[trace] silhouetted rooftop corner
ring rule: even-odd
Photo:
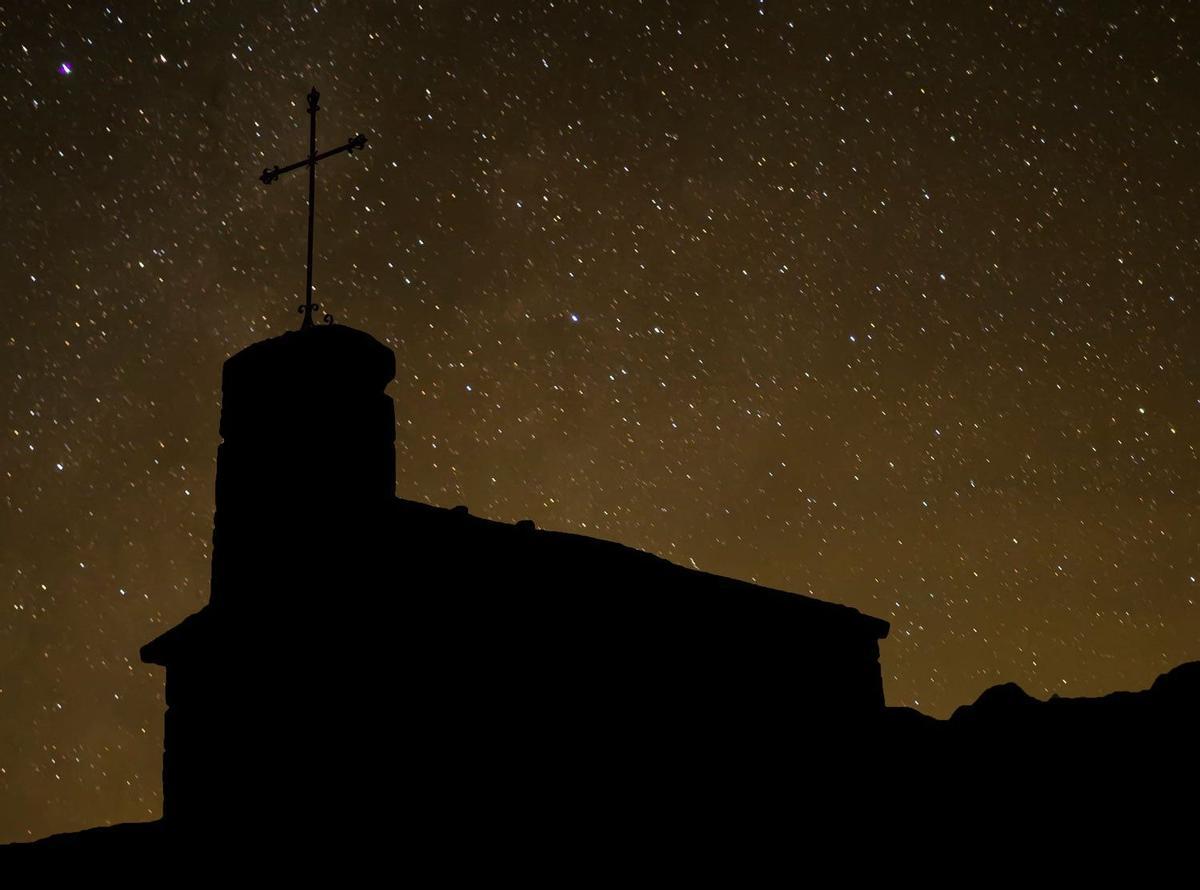
[[[223,391],[295,389],[337,391],[348,387],[354,389],[366,388],[383,390],[395,375],[396,365],[393,351],[368,333],[345,325],[331,324],[293,330],[252,344],[229,358],[223,367]]]

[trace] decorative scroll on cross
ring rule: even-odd
[[[359,132],[344,145],[318,154],[316,148],[316,114],[319,109],[319,94],[314,85],[307,97],[310,122],[309,154],[307,158],[281,168],[277,165],[264,170],[260,178],[263,183],[269,185],[283,174],[307,166],[309,173],[308,212],[307,268],[306,302],[297,309],[304,315],[301,328],[312,327],[312,311],[320,307],[312,301],[313,281],[313,246],[315,203],[315,175],[317,162],[342,152],[351,152],[364,149],[368,138]],[[326,315],[326,322],[332,322],[332,316]]]

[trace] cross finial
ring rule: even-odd
[[[316,164],[321,160],[344,151],[350,153],[364,148],[368,138],[360,132],[340,147],[318,154],[316,150],[316,116],[318,111],[320,94],[314,85],[307,97],[307,112],[310,117],[309,155],[306,159],[281,168],[277,165],[264,170],[259,179],[268,186],[283,174],[302,167],[308,167],[309,173],[307,267],[305,303],[297,308],[304,316],[301,327],[306,328],[312,326],[312,311],[321,307],[312,301],[313,279],[313,243],[315,212],[315,182]],[[333,323],[332,315],[325,314],[325,323]]]

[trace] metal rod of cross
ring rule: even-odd
[[[364,148],[368,138],[360,132],[340,147],[319,153],[316,149],[316,116],[318,109],[319,94],[314,85],[307,97],[308,105],[307,111],[310,117],[309,153],[307,158],[283,167],[277,165],[263,170],[259,180],[268,185],[284,174],[306,166],[309,171],[307,260],[307,271],[305,301],[298,309],[304,316],[301,328],[312,326],[312,311],[320,307],[312,301],[313,281],[313,248],[315,209],[315,184],[316,164],[324,159],[343,152],[351,153]],[[327,321],[331,320],[331,316],[326,316]]]

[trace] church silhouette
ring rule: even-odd
[[[385,391],[395,372],[394,353],[368,334],[341,325],[306,326],[251,346],[227,361],[224,370],[210,604],[142,648],[142,660],[167,668],[163,824],[177,837],[204,844],[273,833],[282,838],[363,838],[380,829],[378,801],[419,797],[449,825],[464,802],[479,813],[498,801],[594,798],[614,788],[682,777],[690,760],[736,751],[740,740],[818,737],[877,717],[884,707],[878,644],[889,624],[854,609],[677,566],[655,556],[607,541],[538,529],[529,519],[510,525],[395,497],[394,404]],[[398,759],[424,767],[400,771]]]
[[[567,771],[584,750],[620,752],[669,727],[671,735],[720,732],[732,720],[779,721],[789,702],[802,701],[810,714],[823,720],[863,719],[884,707],[877,645],[889,625],[848,608],[691,570],[615,543],[538,529],[529,520],[510,525],[395,497],[394,409],[384,389],[394,376],[394,354],[372,337],[342,325],[306,327],[250,347],[225,363],[210,605],[143,648],[142,659],[168,668],[163,817],[192,829],[230,818],[228,802],[252,796],[290,813],[304,813],[316,793],[343,809],[357,805],[344,794],[378,794],[374,781],[348,781],[317,789],[295,780],[315,760],[339,762],[347,774],[387,771],[386,752],[363,750],[364,739],[397,732],[411,740],[414,717],[430,737],[431,751],[452,771],[476,759],[483,747],[498,770]],[[447,754],[462,747],[459,767]]]
[[[386,860],[399,833],[423,858],[461,861],[465,844],[475,857],[586,857],[622,836],[697,837],[781,820],[837,835],[831,842],[849,849],[879,829],[860,812],[903,769],[943,811],[1002,820],[1039,800],[1071,801],[1071,813],[1158,806],[1160,788],[1192,781],[1200,663],[1179,666],[1144,692],[1038,702],[1012,684],[995,687],[945,722],[884,703],[878,645],[890,626],[851,608],[690,569],[616,543],[475,517],[464,507],[442,509],[395,496],[395,408],[385,389],[396,373],[393,351],[363,331],[312,324],[248,347],[224,363],[210,604],[142,647],[142,660],[167,668],[162,820],[54,836],[25,849],[183,854],[195,862],[235,852],[308,861],[362,849]],[[1137,759],[1136,779],[1112,773],[1116,757]]]

